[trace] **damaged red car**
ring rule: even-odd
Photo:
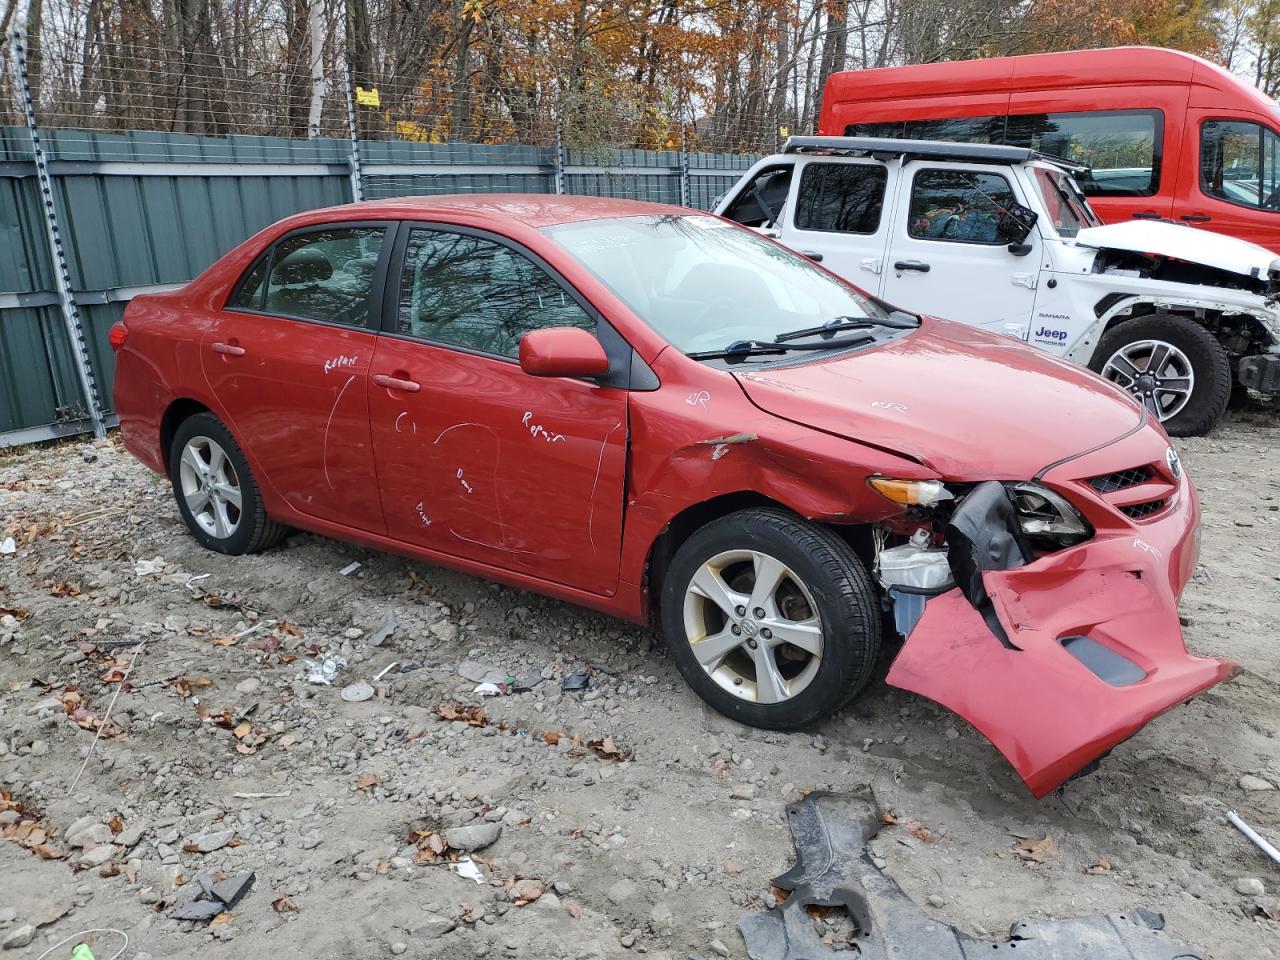
[[[136,298],[110,336],[118,358],[114,397],[127,449],[173,483],[178,511],[201,544],[231,555],[266,549],[294,527],[446,565],[640,622],[656,620],[687,683],[715,709],[752,726],[791,730],[833,713],[864,689],[884,646],[900,644],[886,680],[949,707],[989,738],[1038,797],[1077,774],[1159,714],[1232,675],[1236,665],[1186,652],[1175,605],[1196,564],[1198,499],[1162,429],[1131,397],[1085,370],[995,334],[893,309],[799,255],[730,222],[677,207],[593,198],[501,195],[390,200],[312,211],[275,224],[238,247],[181,290]]]

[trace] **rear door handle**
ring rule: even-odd
[[[420,389],[420,384],[414,381],[390,376],[389,375],[379,374],[372,378],[374,384],[389,389],[393,389],[408,392],[418,392]]]
[[[800,252],[802,256],[814,262],[821,263],[824,259],[824,255],[819,252],[811,250],[802,250]]]
[[[929,264],[925,262],[917,260],[903,260],[894,262],[894,270],[903,271],[910,270],[925,273],[929,272],[931,268]]]
[[[1185,222],[1194,223],[1199,223],[1208,222],[1212,219],[1211,216],[1203,214],[1185,214],[1179,218]]]
[[[213,342],[210,348],[215,352],[229,356],[243,356],[246,352],[245,348],[235,344],[220,342]]]

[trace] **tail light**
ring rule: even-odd
[[[128,331],[124,321],[117,321],[110,329],[108,338],[110,346],[113,350],[118,352],[123,346],[126,340]]]

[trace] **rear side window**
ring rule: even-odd
[[[382,227],[329,228],[297,235],[281,240],[274,248],[263,308],[268,313],[358,327],[370,327],[370,295],[385,233]]]
[[[1006,142],[1011,145],[1029,147],[1039,152],[1085,165],[1089,170],[1074,177],[1083,193],[1094,196],[1151,196],[1158,191],[1163,115],[1155,110],[1138,111],[1101,111],[1009,116]]]
[[[880,165],[845,163],[811,163],[805,167],[801,177],[795,214],[795,227],[800,230],[862,234],[874,234],[879,228],[887,180],[887,170]]]
[[[237,288],[227,302],[227,308],[240,308],[256,310],[261,309],[263,284],[266,275],[269,257],[264,255],[259,258],[243,276]]]
[[[1203,124],[1201,134],[1201,188],[1206,195],[1244,206],[1275,211],[1280,209],[1280,139],[1275,132],[1258,124],[1244,121],[1211,120]]]
[[[726,217],[747,226],[760,227],[779,222],[788,196],[793,166],[789,164],[785,166],[769,168],[758,174],[743,190],[724,213]]]
[[[1015,198],[1007,178],[997,174],[944,169],[925,169],[916,173],[912,186],[909,215],[908,233],[911,238],[983,244],[1003,243],[996,230],[997,222]]]

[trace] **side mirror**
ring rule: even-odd
[[[609,359],[597,338],[583,329],[573,327],[556,327],[527,332],[521,339],[519,346],[519,358],[521,369],[530,376],[549,377],[586,377],[602,375],[608,371]]]
[[[996,234],[1008,243],[1011,249],[1022,246],[1031,232],[1038,219],[1038,214],[1033,210],[1017,202],[1011,202],[996,224]]]

